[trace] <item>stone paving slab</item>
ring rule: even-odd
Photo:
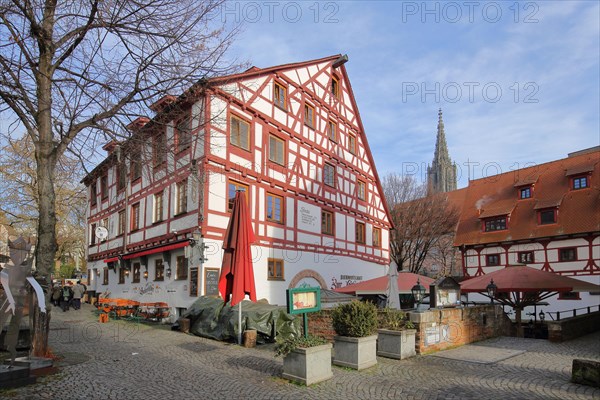
[[[526,352],[526,350],[520,350],[506,349],[488,346],[478,345],[465,345],[458,348],[449,350],[442,351],[432,354],[432,356],[467,362],[486,364],[496,363]]]
[[[542,340],[501,337],[470,345],[502,350],[526,351],[512,357],[489,364],[473,363],[430,355],[397,360],[378,357],[377,366],[361,371],[333,367],[333,379],[308,387],[299,386],[282,379],[282,359],[274,357],[273,346],[260,346],[251,349],[172,331],[169,326],[121,321],[99,324],[89,305],[84,305],[81,310],[52,313],[50,344],[55,353],[64,357],[58,374],[39,378],[35,385],[0,392],[1,399],[91,399],[163,400],[168,399],[288,399],[293,400],[332,399],[468,399],[544,399],[600,399],[600,389],[571,383],[572,358],[600,360],[600,332],[565,343],[552,343]]]

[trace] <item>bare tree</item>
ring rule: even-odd
[[[236,33],[236,29],[228,29],[220,22],[221,0],[149,0],[0,0],[0,64],[2,68],[0,79],[0,112],[11,117],[8,135],[28,134],[34,146],[38,208],[36,259],[39,276],[47,290],[49,274],[54,262],[57,249],[55,175],[58,162],[66,151],[78,155],[84,160],[93,160],[95,148],[109,137],[125,132],[123,128],[158,98],[170,93],[180,93],[203,78],[216,74],[230,73],[234,65],[224,62],[224,55]],[[47,350],[49,315],[36,313],[34,323],[33,355],[43,355]]]
[[[421,185],[411,176],[402,176],[393,173],[383,178],[383,186],[386,199],[390,207],[394,228],[391,232],[390,251],[392,259],[396,264],[399,270],[407,270],[414,273],[419,273],[428,254],[448,233],[453,232],[458,220],[458,211],[451,206],[443,193],[427,194],[427,189],[425,185]]]
[[[39,205],[36,171],[33,145],[30,136],[17,139],[8,139],[8,144],[0,148],[3,157],[0,161],[0,190],[3,194],[0,198],[0,212],[6,216],[6,220],[21,234],[32,237],[36,235]],[[68,154],[63,154],[56,166],[54,181],[56,201],[57,230],[57,258],[83,259],[85,251],[85,222],[86,198],[83,185],[79,183],[82,177],[82,170],[78,159]]]
[[[456,269],[458,252],[454,245],[455,233],[453,229],[452,231],[441,235],[435,244],[434,244],[429,252],[428,257],[440,266],[437,276],[451,276],[458,275],[458,271]]]

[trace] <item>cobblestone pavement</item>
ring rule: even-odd
[[[475,346],[483,346],[481,351],[515,350],[515,356],[492,363],[477,363],[460,360],[455,351],[452,358],[422,356],[400,361],[378,357],[378,366],[362,371],[333,367],[333,379],[307,388],[281,380],[282,360],[273,356],[272,346],[266,345],[251,349],[171,331],[169,327],[121,321],[98,324],[90,305],[84,305],[81,310],[64,313],[55,308],[52,319],[50,340],[53,351],[63,357],[59,374],[39,378],[37,384],[0,393],[0,398],[13,399],[158,399],[370,399],[600,399],[600,389],[569,383],[573,358],[600,359],[600,332],[570,342],[555,344],[542,340],[509,338],[503,337],[465,346],[465,354],[473,353]]]

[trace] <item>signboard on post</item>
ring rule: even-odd
[[[308,322],[307,313],[319,311],[321,310],[320,287],[299,287],[301,288],[287,289],[287,310],[289,314],[303,314],[304,336],[308,338]]]
[[[320,287],[303,287],[301,288],[287,289],[287,309],[289,314],[297,314],[320,311],[321,310],[320,291]]]

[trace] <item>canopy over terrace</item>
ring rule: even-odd
[[[460,283],[462,293],[477,292],[489,297],[488,287],[492,282],[496,287],[496,294],[492,297],[501,304],[511,306],[515,311],[518,333],[522,336],[521,325],[521,312],[525,307],[534,305],[558,293],[565,292],[575,292],[600,291],[600,286],[594,284],[525,266],[509,266],[493,272],[466,280]]]
[[[380,295],[387,295],[388,287],[389,275],[384,276],[368,280],[358,283],[335,289],[336,292],[356,295],[357,296]],[[429,293],[429,285],[435,280],[429,277],[409,272],[400,271],[397,278],[398,286],[398,291],[400,295],[412,295],[411,289],[417,283],[417,279],[426,289],[426,293]]]

